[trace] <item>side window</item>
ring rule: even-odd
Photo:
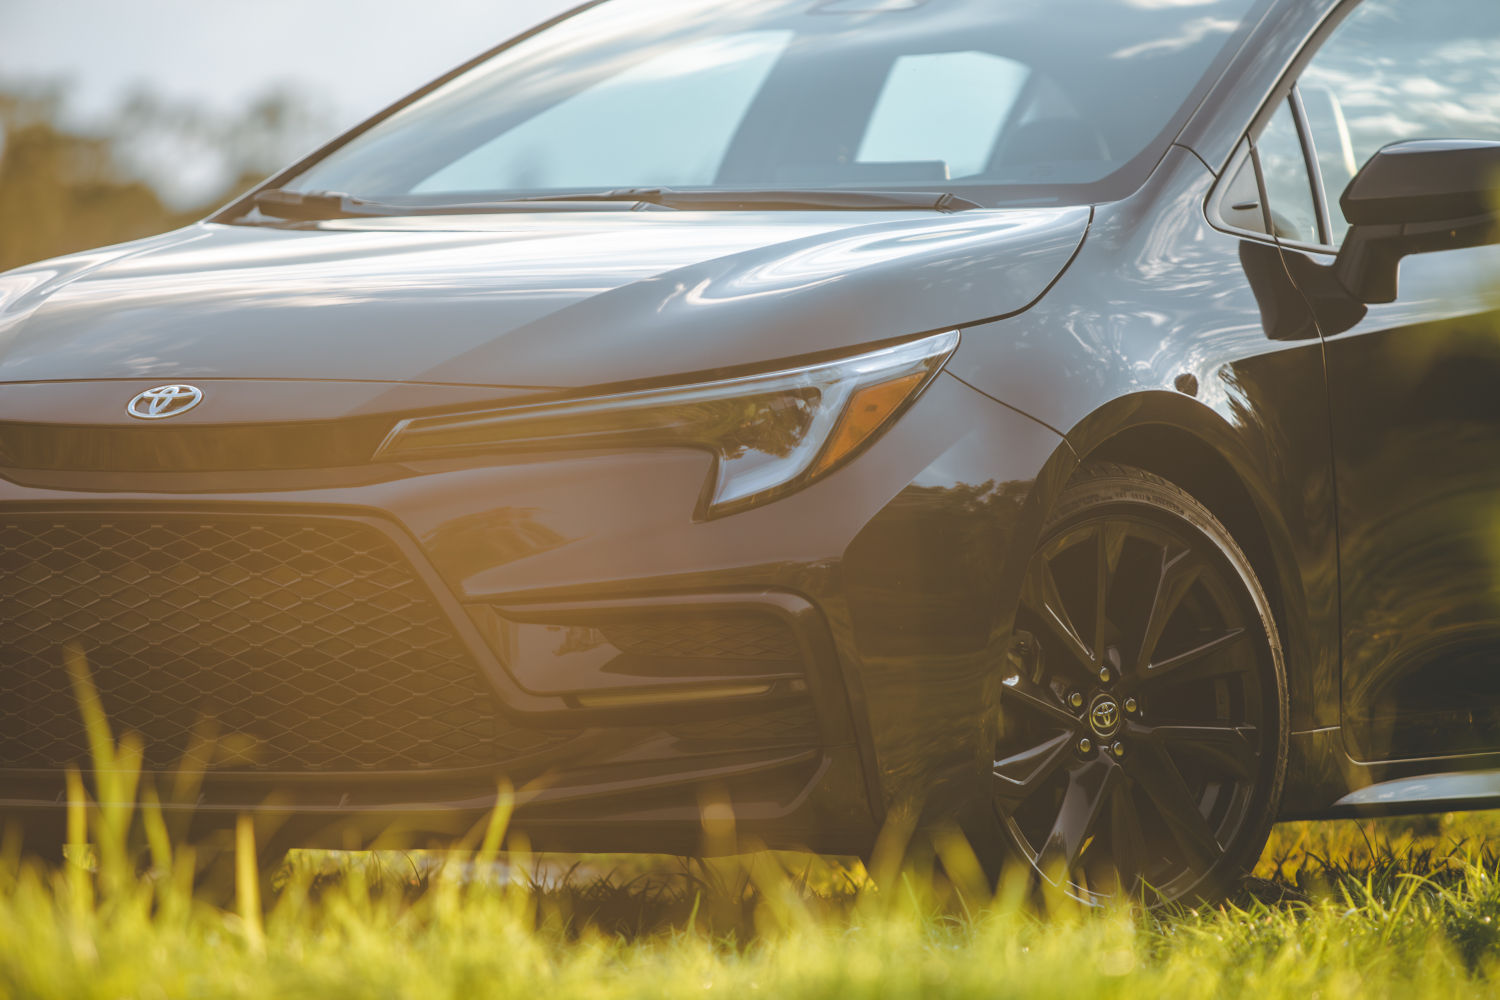
[[[1236,230],[1272,234],[1285,241],[1309,244],[1319,244],[1320,230],[1313,183],[1290,101],[1283,101],[1254,142],[1261,167],[1261,181],[1257,180],[1255,159],[1248,155],[1244,145],[1236,155],[1239,165],[1228,182],[1218,190],[1218,216],[1224,224]],[[1263,181],[1269,205],[1269,213],[1262,204],[1261,187]]]
[[[1299,84],[1309,128],[1329,204],[1333,243],[1340,243],[1349,227],[1337,205],[1340,196],[1355,172],[1380,148],[1395,141],[1434,138],[1500,139],[1500,3],[1495,0],[1364,0],[1335,30],[1309,64]]]
[[[1288,241],[1311,244],[1319,243],[1318,215],[1307,160],[1290,103],[1284,102],[1270,120],[1255,144],[1260,161],[1274,233],[1278,237]]]
[[[1258,233],[1269,234],[1254,163],[1248,152],[1248,146],[1243,141],[1234,157],[1239,165],[1228,184],[1221,186],[1218,196],[1218,214],[1222,223],[1233,229]]]

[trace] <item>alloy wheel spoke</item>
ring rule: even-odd
[[[1185,598],[1204,570],[1203,564],[1192,558],[1191,550],[1183,550],[1175,554],[1164,548],[1161,569],[1139,649],[1135,671],[1136,676],[1144,675],[1166,628]]]
[[[1103,664],[1106,656],[1106,644],[1109,634],[1107,612],[1108,596],[1112,586],[1127,536],[1122,526],[1107,522],[1099,527],[1096,536],[1097,549],[1095,623],[1093,637],[1093,656],[1095,665]]]
[[[1206,864],[1212,864],[1223,851],[1174,761],[1157,740],[1143,732],[1144,738],[1130,739],[1131,751],[1123,763],[1130,777],[1144,792],[1183,847],[1193,853]]]
[[[1151,732],[1156,738],[1189,754],[1218,764],[1239,780],[1254,780],[1258,769],[1259,757],[1254,740],[1258,730],[1252,726],[1208,726],[1171,725],[1155,727]]]
[[[1093,652],[1079,634],[1063,602],[1050,564],[1046,558],[1038,557],[1027,580],[1022,605],[1035,616],[1043,627],[1062,648],[1065,655],[1049,661],[1049,665],[1067,669],[1085,681],[1092,680],[1095,670]]]
[[[1144,877],[1144,866],[1146,859],[1145,837],[1129,783],[1125,781],[1116,781],[1110,804],[1110,835],[1116,873],[1121,891],[1131,892],[1137,878]]]
[[[1064,727],[1070,731],[1079,724],[1079,720],[1058,701],[1048,689],[1027,679],[1019,674],[1014,674],[1003,681],[1002,703],[1008,701],[1021,706],[1053,723]]]
[[[1068,786],[1052,828],[1039,854],[1037,863],[1042,871],[1049,874],[1059,870],[1064,877],[1071,876],[1094,831],[1109,796],[1109,792],[1119,773],[1118,769],[1102,758],[1095,758],[1069,774]]]
[[[1227,652],[1249,635],[1245,628],[1233,628],[1190,649],[1148,664],[1140,674],[1137,680],[1142,684],[1167,678],[1178,680],[1204,678],[1249,672],[1252,668],[1226,657],[1217,657],[1221,653]],[[1184,667],[1199,665],[1187,676],[1173,676]],[[1205,659],[1214,661],[1205,664]]]
[[[1074,736],[1070,733],[1062,733],[1036,746],[994,762],[994,793],[1003,808],[1014,809],[1047,781],[1070,755]]]

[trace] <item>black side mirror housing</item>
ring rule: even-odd
[[[1477,246],[1500,242],[1500,142],[1477,140],[1423,140],[1394,143],[1383,148],[1354,176],[1339,201],[1351,228],[1333,268],[1342,285],[1360,302],[1371,304],[1395,301],[1400,259],[1411,254]]]

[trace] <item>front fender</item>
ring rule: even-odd
[[[1285,457],[1297,448],[1261,426],[1235,423],[1224,411],[1178,393],[1144,392],[1117,399],[1094,411],[1070,431],[1067,441],[1085,459],[1108,459],[1144,467],[1182,486],[1212,509],[1244,549],[1272,602],[1286,657],[1294,732],[1338,724],[1337,564],[1333,547],[1331,476],[1292,476]]]

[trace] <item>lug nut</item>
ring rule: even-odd
[[[1082,693],[1076,691],[1069,695],[1068,702],[1073,709],[1080,709],[1084,703],[1084,697]]]
[[[1093,748],[1091,740],[1086,737],[1082,737],[1078,743],[1078,751],[1083,754],[1087,754],[1091,752]]]
[[[1125,748],[1123,742],[1115,741],[1110,748],[1110,752],[1117,758],[1122,758],[1125,754]]]
[[[1098,674],[1100,682],[1107,684],[1112,680],[1112,674],[1108,667],[1101,667]]]
[[[1138,702],[1133,698],[1127,698],[1124,703],[1124,709],[1127,714],[1134,715],[1138,712]]]

